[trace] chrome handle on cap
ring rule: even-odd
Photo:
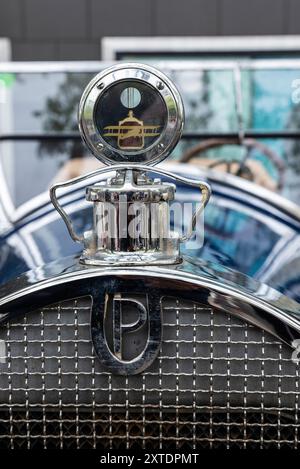
[[[183,177],[162,169],[154,168],[149,168],[148,166],[140,165],[129,165],[131,164],[125,166],[127,170],[135,170],[145,172],[145,173],[150,171],[177,181],[190,186],[199,188],[202,196],[202,202],[199,208],[195,212],[192,218],[190,227],[185,235],[180,238],[180,242],[184,242],[189,240],[193,234],[195,229],[197,219],[203,211],[209,200],[211,193],[211,188],[206,182],[198,180],[190,179]],[[123,171],[124,169],[123,165],[114,165],[109,167],[105,167],[87,174],[65,182],[55,184],[50,189],[50,197],[52,202],[56,209],[60,214],[64,221],[71,237],[75,242],[84,243],[84,236],[78,236],[74,230],[72,222],[63,208],[59,203],[56,195],[56,191],[61,188],[67,187],[109,172],[116,171]]]

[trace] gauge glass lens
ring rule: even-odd
[[[126,80],[112,85],[101,95],[96,104],[94,117],[97,129],[104,140],[113,148],[123,152],[128,153],[147,150],[150,147],[158,140],[163,132],[168,120],[168,112],[164,101],[160,94],[152,86],[145,83],[133,80]]]

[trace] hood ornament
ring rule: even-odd
[[[95,77],[84,90],[79,107],[79,127],[82,138],[94,156],[107,166],[91,173],[72,180],[54,185],[50,190],[51,200],[63,219],[73,240],[84,245],[80,261],[92,265],[129,265],[174,264],[181,261],[179,246],[181,242],[188,240],[193,234],[198,216],[208,202],[210,195],[210,188],[205,182],[187,179],[157,168],[151,167],[166,158],[177,144],[183,129],[184,113],[182,101],[178,90],[166,76],[152,67],[138,64],[123,64],[106,69]],[[71,221],[58,201],[56,194],[58,189],[82,182],[93,178],[94,184],[86,187],[86,201],[93,203],[93,228],[82,236],[76,235]],[[176,187],[173,183],[161,181],[162,177],[200,188],[202,197],[200,208],[194,213],[188,233],[181,237],[170,227],[170,202],[174,200]],[[113,173],[105,181],[102,180],[105,173]],[[161,178],[154,178],[148,173],[156,173]]]

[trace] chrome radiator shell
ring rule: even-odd
[[[299,368],[291,359],[293,350],[290,346],[293,340],[300,338],[299,305],[266,286],[233,271],[205,262],[185,259],[183,263],[173,267],[113,268],[87,268],[79,264],[77,259],[67,258],[25,274],[0,289],[0,351],[0,379],[0,447],[5,448],[110,448],[179,449],[184,450],[219,447],[238,448],[298,447],[299,417]],[[136,376],[117,376],[104,369],[93,351],[90,333],[91,315],[101,310],[106,292],[125,292],[154,295],[162,299],[163,338],[160,352],[151,366]]]

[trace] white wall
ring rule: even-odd
[[[0,38],[0,62],[3,61],[7,61],[11,60],[11,43],[9,39],[4,38]]]

